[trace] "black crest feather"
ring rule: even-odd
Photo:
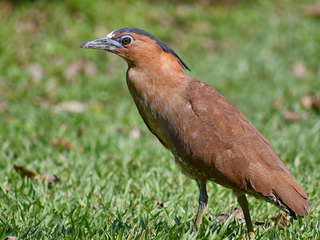
[[[166,52],[170,53],[176,57],[178,59],[185,69],[191,71],[189,68],[182,60],[173,50],[160,40],[151,34],[141,29],[135,28],[123,28],[113,32],[114,34],[127,33],[134,33],[146,36],[150,38],[156,42],[159,46],[162,49]]]

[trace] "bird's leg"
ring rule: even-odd
[[[248,202],[246,197],[245,194],[244,194],[237,196],[237,198],[238,202],[241,207],[244,214],[245,220],[247,227],[249,235],[249,237],[254,238],[255,236],[252,223],[248,206]]]
[[[200,180],[197,181],[199,188],[200,192],[199,199],[199,205],[196,220],[195,219],[194,231],[196,231],[200,227],[205,210],[207,206],[208,197],[206,189],[206,181]]]

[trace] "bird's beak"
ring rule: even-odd
[[[103,39],[92,40],[94,41],[89,41],[85,43],[84,43],[79,47],[83,48],[100,49],[108,51],[113,51],[117,49],[118,48],[123,48],[123,46],[117,41],[110,38],[101,38]]]

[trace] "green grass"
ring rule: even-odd
[[[319,222],[320,115],[314,111],[303,108],[299,102],[301,98],[312,92],[320,97],[320,67],[319,63],[320,41],[319,20],[305,14],[305,6],[312,6],[313,1],[240,1],[236,4],[198,4],[164,1],[94,1],[84,0],[77,1],[1,1],[0,6],[1,23],[0,60],[0,237],[15,236],[21,239],[242,239],[246,231],[245,224],[233,219],[223,226],[215,220],[218,215],[231,213],[233,208],[239,208],[231,191],[214,184],[209,185],[209,205],[201,228],[197,234],[191,234],[193,221],[197,208],[198,190],[195,183],[180,173],[171,156],[146,129],[130,97],[125,82],[126,63],[121,59],[105,52],[79,49],[81,43],[101,37],[115,29],[128,26],[142,28],[152,33],[170,45],[193,71],[188,74],[213,86],[236,105],[270,141],[288,167],[310,196],[311,208],[310,216],[294,222],[283,230],[271,226],[270,217],[280,214],[280,210],[264,202],[249,197],[251,214],[254,221],[265,221],[264,227],[255,227],[258,239],[320,239]],[[41,174],[45,172],[57,175],[61,181],[52,188],[21,177],[13,168],[14,163]],[[57,105],[67,101],[76,101],[85,105],[85,111],[78,113],[52,111]],[[287,123],[282,116],[285,108],[305,116],[299,122]],[[303,64],[306,73],[299,77],[293,73],[293,66],[299,62]],[[52,142],[63,139],[72,145],[71,150],[53,146]]]

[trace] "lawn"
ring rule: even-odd
[[[282,229],[271,219],[282,212],[270,204],[249,197],[252,220],[261,224],[255,227],[257,239],[319,239],[320,139],[320,77],[320,19],[313,1],[232,1],[220,2],[200,1],[196,3],[180,1],[71,1],[25,1],[0,1],[0,72],[0,240],[11,236],[22,239],[242,239],[246,233],[245,222],[232,215],[233,209],[239,207],[231,191],[213,183],[208,185],[209,202],[202,226],[196,234],[192,234],[192,227],[198,204],[198,189],[196,183],[181,174],[171,154],[162,147],[144,124],[129,94],[125,81],[126,64],[120,57],[100,51],[79,49],[80,44],[101,37],[114,30],[124,27],[137,27],[147,30],[171,46],[193,71],[187,74],[211,85],[237,106],[269,141],[310,197],[311,209],[309,216],[294,221],[288,217],[292,224]],[[43,181],[45,172],[60,179],[54,182]],[[230,216],[224,224],[216,218],[223,214]]]

